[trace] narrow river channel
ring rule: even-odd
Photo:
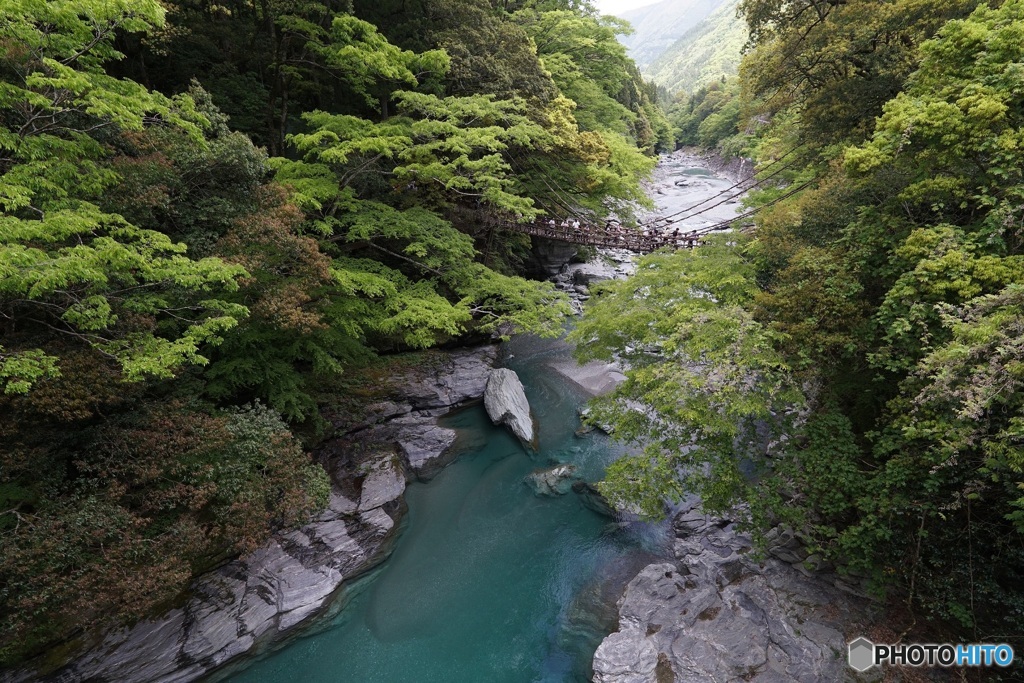
[[[571,491],[561,496],[540,496],[523,480],[531,471],[557,463],[573,463],[582,480],[600,480],[605,466],[621,454],[621,448],[598,432],[575,436],[580,424],[577,411],[587,397],[572,381],[554,372],[551,366],[569,360],[569,348],[564,342],[518,337],[505,346],[506,364],[520,375],[539,425],[539,452],[531,455],[503,428],[492,427],[481,405],[452,414],[447,424],[458,429],[460,457],[428,483],[414,483],[407,489],[408,519],[393,555],[375,572],[349,589],[350,599],[337,616],[317,632],[295,640],[229,679],[237,683],[347,682],[356,683],[503,683],[589,681],[591,657],[602,637],[614,629],[614,605],[626,582],[642,567],[665,552],[666,532],[659,526],[640,523],[620,525],[590,509],[580,495]]]
[[[560,463],[575,464],[578,478],[593,483],[624,450],[598,431],[579,436],[579,409],[589,396],[571,380],[553,369],[571,362],[571,350],[565,342],[518,336],[503,347],[503,365],[519,373],[539,426],[539,452],[530,455],[505,429],[492,426],[481,405],[446,417],[448,426],[458,429],[460,457],[428,483],[414,483],[407,488],[408,516],[394,553],[379,569],[344,589],[338,614],[226,679],[232,683],[564,683],[590,680],[592,655],[603,637],[616,628],[615,604],[626,583],[644,566],[670,553],[667,528],[643,523],[619,524],[588,507],[583,496],[571,491],[559,496],[539,496],[524,480],[531,471]],[[663,159],[654,179],[654,198],[663,215],[712,198],[732,184],[697,166],[694,158],[676,155]],[[686,222],[691,228],[735,214],[735,201]]]

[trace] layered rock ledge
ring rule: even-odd
[[[325,414],[337,433],[314,454],[329,471],[333,483],[328,508],[301,529],[276,534],[266,545],[246,557],[229,563],[194,580],[184,604],[158,617],[107,633],[99,644],[59,669],[43,675],[30,669],[0,674],[5,683],[40,680],[64,683],[115,681],[127,683],[192,681],[218,669],[239,656],[257,652],[324,610],[345,583],[369,570],[390,554],[406,507],[403,496],[408,478],[429,476],[447,463],[446,452],[455,439],[455,431],[438,426],[438,417],[460,406],[480,400],[498,351],[495,345],[431,355],[432,362],[394,373],[379,390],[387,398],[361,406],[356,410]]]
[[[619,630],[604,639],[594,656],[595,683],[650,683],[742,680],[765,683],[839,681],[849,679],[846,658],[847,629],[869,620],[870,605],[818,576],[810,576],[793,565],[773,557],[754,559],[750,537],[737,531],[732,521],[705,516],[692,500],[674,516],[676,562],[651,563],[631,581],[619,602]]]

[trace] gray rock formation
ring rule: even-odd
[[[595,654],[595,683],[654,683],[659,653],[643,631],[633,627],[626,627],[605,638]]]
[[[613,266],[601,260],[584,263],[567,265],[564,272],[572,286],[587,286],[599,282],[614,279],[616,274]]]
[[[418,416],[399,424],[396,437],[410,471],[423,480],[428,479],[451,461],[444,456],[457,437],[454,430],[438,426],[436,417]]]
[[[497,346],[491,345],[431,355],[430,362],[409,368],[389,378],[391,399],[370,404],[357,416],[346,414],[328,416],[335,427],[352,435],[350,440],[357,443],[396,443],[403,458],[407,474],[420,480],[428,480],[449,463],[455,454],[449,450],[457,437],[454,430],[439,426],[438,418],[456,408],[482,399],[488,377],[497,355]]]
[[[571,307],[577,315],[581,315],[583,311],[582,303],[591,298],[590,284],[612,279],[623,279],[634,272],[636,254],[622,249],[599,248],[597,259],[583,263],[564,263],[550,279],[558,290],[569,296]]]
[[[578,250],[578,245],[565,242],[552,240],[539,237],[531,238],[532,246],[530,256],[526,265],[529,272],[536,277],[543,278],[558,272],[562,266],[570,261],[575,257]]]
[[[547,468],[536,470],[525,477],[525,482],[532,487],[536,494],[542,496],[553,496],[564,495],[571,490],[577,467],[572,464],[559,464]]]
[[[531,448],[535,448],[535,440],[532,414],[522,384],[514,371],[506,368],[493,369],[488,379],[484,393],[484,402],[487,413],[493,423],[505,425],[526,445]]]
[[[658,563],[647,566],[631,581],[619,603],[619,630],[604,640],[594,657],[595,682],[604,683],[639,683],[735,680],[770,682],[797,681],[840,681],[847,677],[845,627],[865,616],[866,608],[863,600],[854,600],[819,577],[808,576],[791,565],[772,557],[760,562],[750,558],[751,539],[737,532],[732,523],[707,517],[692,502],[675,516],[677,563]]]
[[[430,365],[412,368],[389,379],[391,399],[370,404],[357,414],[326,415],[340,436],[322,445],[318,458],[327,462],[333,485],[327,510],[301,529],[279,534],[257,551],[194,580],[185,604],[154,619],[105,634],[102,642],[60,669],[42,675],[34,670],[11,671],[0,674],[3,683],[39,680],[72,683],[89,680],[132,683],[190,681],[212,672],[239,655],[256,652],[326,609],[342,584],[374,567],[390,553],[405,505],[403,495],[409,475],[422,476],[446,464],[444,455],[455,439],[455,432],[438,426],[438,416],[467,403],[480,400],[497,353],[495,345],[435,355]]]
[[[109,633],[100,645],[59,671],[43,679],[67,683],[90,680],[143,681],[190,681],[214,670],[236,656],[268,643],[320,611],[342,583],[370,569],[388,554],[398,522],[404,511],[405,478],[398,456],[394,452],[378,451],[367,454],[361,462],[340,466],[331,473],[335,483],[328,509],[303,528],[276,535],[269,543],[243,559],[236,560],[196,580],[186,603],[156,619]],[[365,474],[361,487],[352,496],[349,490],[357,472]],[[24,672],[4,680],[34,680],[36,675]]]
[[[416,410],[443,409],[444,413],[457,406],[479,400],[483,396],[486,383],[497,355],[497,346],[492,345],[467,349],[459,349],[443,354],[442,361],[431,367],[411,369],[388,380],[395,389],[395,396],[410,404]]]

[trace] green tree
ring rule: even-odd
[[[803,400],[784,358],[774,348],[774,335],[747,311],[756,293],[752,267],[738,249],[723,240],[690,252],[652,255],[641,260],[633,278],[601,286],[596,300],[571,335],[579,360],[610,359],[617,353],[628,364],[627,379],[606,398],[597,401],[592,418],[595,423],[610,425],[616,438],[644,446],[642,455],[623,459],[610,466],[601,490],[613,500],[655,517],[663,515],[665,502],[678,499],[686,491],[700,492],[708,509],[722,510],[747,496],[752,484],[742,468],[758,470],[764,465],[763,453],[758,453],[755,435],[759,422],[782,434],[791,426],[794,410]]]
[[[167,377],[184,364],[205,362],[200,346],[218,342],[246,311],[217,295],[234,289],[243,269],[212,258],[192,260],[183,246],[156,231],[141,229],[121,216],[100,209],[103,193],[119,181],[108,162],[109,148],[105,141],[124,131],[141,131],[149,120],[186,130],[200,146],[202,121],[187,96],[172,101],[133,82],[109,77],[102,66],[120,55],[113,46],[117,31],[143,32],[162,25],[163,11],[157,2],[40,2],[20,0],[0,8],[0,32],[5,42],[0,56],[2,125],[0,132],[0,310],[6,322],[5,343],[0,368],[7,392],[27,390],[34,380],[58,372],[60,359],[40,346],[41,337],[52,334],[68,335],[96,348],[120,364],[126,378]]]
[[[916,67],[917,47],[951,19],[965,16],[980,3],[976,0],[916,0],[849,2],[826,0],[741,0],[739,7],[748,25],[752,49],[740,64],[745,86],[770,114],[795,105],[805,113],[800,120],[800,140],[816,148],[846,140],[859,141],[869,135],[874,120],[884,104],[901,90],[904,80]]]

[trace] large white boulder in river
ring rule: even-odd
[[[525,444],[532,448],[535,440],[532,415],[522,384],[514,371],[504,368],[499,368],[491,371],[487,381],[484,393],[484,403],[488,415],[494,424],[504,424]]]

